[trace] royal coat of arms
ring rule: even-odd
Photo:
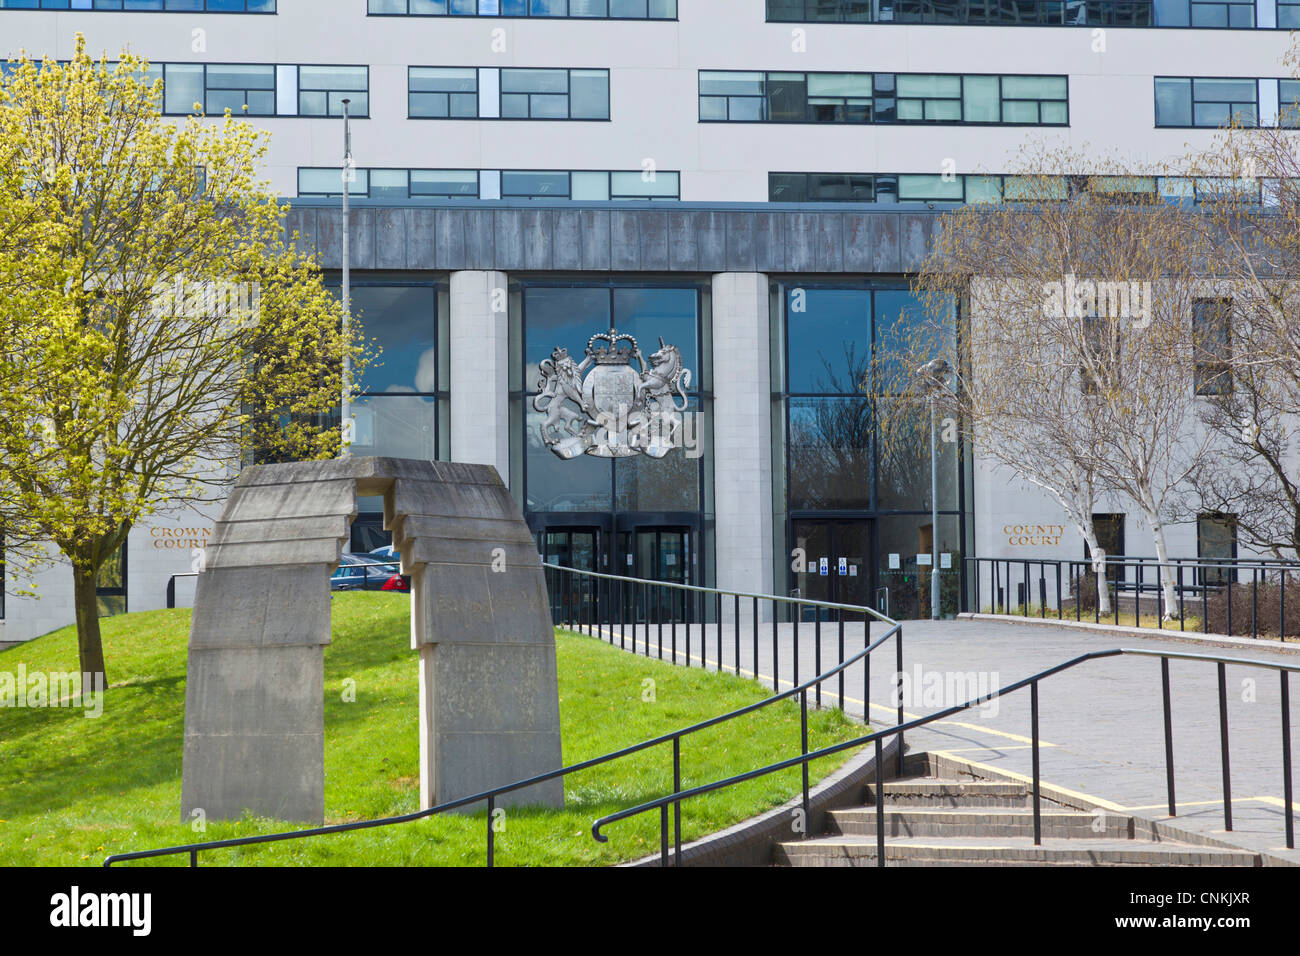
[[[585,359],[579,364],[564,347],[553,350],[551,358],[541,362],[538,393],[533,400],[533,408],[546,416],[539,429],[542,440],[558,457],[568,460],[584,454],[606,458],[630,457],[642,454],[661,459],[680,444],[682,416],[687,410],[691,371],[684,368],[681,350],[660,340],[660,348],[646,361],[635,337],[612,328],[608,333],[597,333],[588,342]]]

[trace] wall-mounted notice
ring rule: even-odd
[[[889,569],[894,570],[900,569],[901,565],[901,555],[897,553],[891,553],[889,556]]]

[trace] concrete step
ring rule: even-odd
[[[886,866],[1172,866],[1252,867],[1263,865],[1259,855],[1244,851],[1170,843],[1150,843],[1128,840],[1089,840],[1045,838],[1042,846],[1034,846],[1031,838],[914,837],[890,839],[885,848]],[[773,861],[780,866],[820,867],[839,866],[876,866],[876,841],[859,836],[837,835],[797,842],[778,843]]]
[[[1021,783],[939,779],[927,777],[887,781],[883,787],[886,804],[894,808],[913,807],[949,808],[982,807],[1022,808],[1030,805],[1030,788]],[[868,785],[866,803],[874,806],[875,796],[875,783]]]
[[[976,810],[919,808],[900,810],[887,805],[885,811],[885,832],[888,837],[1033,837],[1033,809],[1003,807],[982,807]],[[1125,840],[1134,838],[1135,827],[1132,817],[1110,814],[1099,816],[1081,811],[1066,811],[1049,804],[1041,810],[1041,830],[1043,838],[1068,838]],[[876,812],[874,806],[830,811],[827,824],[828,835],[853,836],[874,836],[876,832]]]

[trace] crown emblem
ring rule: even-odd
[[[683,367],[680,349],[659,339],[660,349],[646,360],[635,337],[611,327],[608,332],[597,333],[588,340],[583,360],[577,363],[566,348],[558,347],[537,367],[541,377],[531,407],[545,416],[538,426],[541,440],[558,457],[568,460],[584,455],[608,458],[623,458],[642,454],[661,459],[680,444],[683,415],[688,413],[691,372]]]
[[[592,336],[587,345],[587,352],[597,365],[624,365],[629,364],[634,355],[639,352],[638,342],[631,334],[619,333],[612,326],[608,333],[598,333]],[[631,347],[619,347],[619,342],[631,342]],[[604,345],[597,346],[597,342],[604,342]]]

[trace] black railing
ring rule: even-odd
[[[1093,660],[1128,655],[1160,658],[1168,816],[1177,817],[1169,660],[1174,659],[1217,663],[1218,669],[1221,761],[1225,830],[1232,831],[1232,809],[1225,669],[1228,664],[1277,670],[1280,674],[1281,744],[1285,836],[1287,849],[1295,849],[1290,721],[1289,672],[1300,671],[1300,666],[1211,655],[1121,648],[1085,654],[994,691],[929,715],[765,766],[748,772],[671,794],[600,818],[592,824],[592,836],[601,843],[609,839],[601,830],[610,824],[655,810],[661,811],[661,866],[669,866],[666,845],[666,809],[670,804],[679,808],[682,801],[800,765],[806,769],[811,761],[872,744],[875,748],[875,780],[877,867],[886,865],[884,813],[883,742],[896,735],[901,762],[903,734],[1028,687],[1031,699],[1032,795],[1034,846],[1042,845],[1039,715],[1039,681]]]
[[[819,674],[828,651],[843,665],[851,629],[861,622],[865,644],[872,619],[896,628],[896,622],[873,608],[801,598],[797,590],[788,597],[725,590],[671,582],[652,581],[546,564],[545,571],[554,625],[599,637],[626,650],[678,662],[688,666],[709,667],[709,645],[714,646],[714,669],[759,677],[760,652],[770,647],[771,685],[779,692],[786,672],[793,687],[807,667],[801,661],[801,634],[812,633],[813,674]],[[845,700],[843,671],[837,687],[839,709],[844,710]],[[898,673],[902,672],[902,636],[899,628],[896,661]],[[864,687],[870,687],[870,660],[864,660]],[[820,685],[815,692],[815,705],[823,704]],[[747,641],[742,642],[742,622],[747,622]],[[747,650],[750,667],[743,667]],[[903,719],[900,705],[897,720]]]
[[[801,751],[808,754],[808,711],[810,690],[820,706],[822,683],[838,677],[841,708],[844,700],[844,672],[861,661],[864,668],[864,688],[870,688],[870,654],[891,639],[895,641],[897,674],[899,679],[897,717],[900,723],[904,720],[901,685],[903,671],[902,625],[868,608],[776,596],[734,592],[603,575],[546,565],[548,583],[565,575],[591,579],[593,587],[598,580],[676,589],[683,594],[723,596],[752,601],[756,619],[760,602],[805,605],[881,621],[889,626],[885,633],[846,659],[841,640],[839,664],[785,691],[730,712],[577,764],[403,815],[300,830],[179,845],[165,848],[109,855],[102,864],[107,867],[121,862],[186,854],[192,867],[197,866],[200,852],[322,836],[409,822],[485,802],[487,807],[486,866],[495,866],[495,837],[493,812],[499,797],[558,778],[565,777],[661,745],[672,744],[673,790],[681,790],[681,741],[688,736],[798,696],[801,703]],[[810,786],[808,766],[804,764],[802,784],[803,806],[808,811]],[[680,806],[675,813],[675,847],[680,862],[681,831]],[[869,690],[864,689],[864,720],[869,720]],[[901,733],[898,760],[900,775],[903,761]],[[864,623],[864,637],[870,634]]]
[[[1105,558],[1103,575],[1109,608],[1102,613],[1096,570],[1091,560],[967,557],[971,610],[1043,619],[1085,621],[1118,625],[1132,621],[1133,626],[1237,636],[1291,638],[1300,637],[1300,563],[1249,559],[1215,560],[1178,558]],[[1173,602],[1166,600],[1166,584],[1173,590]]]

